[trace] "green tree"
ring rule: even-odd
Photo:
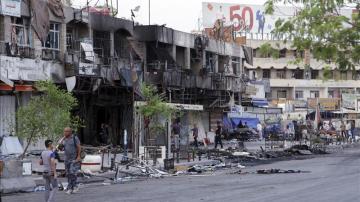
[[[261,57],[267,57],[271,56],[273,58],[279,58],[279,50],[276,49],[271,46],[271,44],[267,43],[262,44],[259,48],[259,53]]]
[[[54,140],[62,135],[64,127],[70,126],[76,130],[77,128],[81,126],[82,122],[79,117],[71,117],[71,110],[77,106],[77,99],[70,93],[58,88],[55,84],[49,81],[40,81],[35,84],[36,89],[40,92],[40,96],[32,96],[28,104],[19,108],[16,113],[17,125],[17,135],[22,138],[26,139],[26,145],[24,152],[21,156],[23,158],[31,142],[38,140],[41,138],[46,138]]]
[[[149,124],[150,135],[153,137],[157,136],[160,132],[164,131],[164,127],[161,123],[161,119],[176,115],[179,111],[177,109],[173,108],[166,103],[164,97],[158,93],[156,87],[152,85],[148,85],[143,83],[141,86],[142,95],[143,95],[145,102],[145,104],[138,107],[138,111],[146,118],[150,121]]]
[[[277,4],[282,3],[291,6],[296,7],[297,11],[296,15],[287,19],[279,19],[275,24],[275,28],[273,32],[277,37],[286,37],[283,42],[291,41],[293,47],[300,51],[305,50],[311,50],[314,58],[328,62],[334,62],[342,70],[353,70],[360,60],[360,19],[359,14],[360,4],[360,0],[267,0],[265,6],[266,14],[273,14]],[[358,11],[352,13],[351,17],[342,15],[341,10],[345,8],[352,8]]]

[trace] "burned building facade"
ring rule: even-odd
[[[31,95],[33,81],[39,80],[51,80],[72,92],[78,99],[80,105],[73,112],[84,119],[85,127],[81,129],[79,136],[85,144],[97,144],[102,123],[108,125],[111,144],[120,144],[123,140],[123,132],[125,128],[129,133],[128,141],[131,146],[135,138],[132,135],[133,127],[134,101],[142,99],[137,90],[133,90],[135,85],[143,82],[157,86],[160,93],[164,93],[167,102],[175,103],[203,105],[204,111],[201,116],[207,121],[206,130],[210,129],[211,125],[221,118],[221,111],[231,103],[239,103],[245,85],[242,79],[244,60],[251,60],[251,54],[246,53],[246,47],[218,40],[210,39],[202,35],[186,33],[162,26],[152,25],[148,26],[136,25],[131,21],[101,14],[92,13],[86,8],[80,10],[69,7],[62,7],[63,16],[57,17],[48,6],[49,16],[49,29],[46,41],[42,43],[35,27],[30,24],[31,18],[29,14],[39,8],[26,3],[22,1],[18,17],[10,16],[4,12],[0,17],[0,29],[1,103],[1,109],[9,108],[12,104],[13,113],[19,105],[17,97],[27,93]],[[21,91],[28,86],[29,92]],[[7,123],[1,122],[4,129]],[[9,113],[2,110],[1,115]],[[9,132],[3,129],[3,135]]]

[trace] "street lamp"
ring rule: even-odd
[[[149,20],[148,18],[149,22],[149,26],[150,24],[150,12],[151,8],[150,10],[151,6],[151,0],[148,0],[148,5],[149,3],[148,7],[149,11]]]

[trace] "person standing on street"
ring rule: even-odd
[[[217,121],[217,128],[215,132],[215,149],[216,149],[218,144],[220,144],[221,148],[223,148],[222,139],[221,141],[222,127],[220,121]]]
[[[64,129],[64,136],[60,142],[61,143],[63,144],[65,153],[64,157],[65,169],[67,175],[68,181],[67,194],[77,193],[79,190],[77,186],[77,173],[79,169],[80,171],[81,161],[81,155],[80,157],[81,150],[80,141],[76,135],[72,134],[72,130],[69,126]]]
[[[45,181],[45,202],[53,202],[54,200],[55,194],[57,190],[58,186],[56,170],[56,165],[55,154],[53,150],[54,149],[51,140],[46,140],[45,143],[46,150],[44,150],[41,154],[40,165],[43,165],[44,169],[43,173],[43,177]]]
[[[172,126],[173,135],[174,145],[176,150],[179,150],[180,146],[180,130],[181,126],[180,123],[180,119],[176,118],[178,119],[175,119],[175,121]]]
[[[194,145],[197,149],[198,147],[198,139],[197,141],[198,137],[198,129],[197,124],[194,124],[194,128],[192,129],[194,141]]]
[[[259,137],[260,142],[263,138],[263,131],[262,124],[259,122],[257,125],[257,129]]]
[[[340,129],[341,133],[341,137],[342,141],[345,141],[346,139],[346,127],[344,121],[341,121]]]

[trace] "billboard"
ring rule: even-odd
[[[6,15],[10,16],[21,17],[21,0],[1,0],[0,3],[0,14]]]
[[[360,94],[351,94],[343,93],[342,96],[342,107],[349,109],[359,110],[359,105],[357,104],[360,104],[360,103],[358,103],[360,99]]]
[[[285,7],[275,6],[273,15],[265,15],[265,6],[261,5],[247,5],[228,3],[224,3],[202,2],[202,12],[203,24],[204,28],[213,28],[217,20],[221,20],[224,24],[224,26],[228,26],[233,25],[235,32],[244,32],[264,34],[269,33],[275,28],[275,23],[279,18],[284,19],[289,18],[294,16],[298,10],[294,7]],[[350,18],[352,14],[352,9],[342,9],[340,13]]]
[[[319,103],[320,107],[320,110],[325,111],[332,111],[339,110],[340,108],[340,99],[338,98],[318,98],[318,101],[317,100],[317,98],[308,98],[308,104],[307,102],[308,108],[315,109],[316,109],[317,101]]]

